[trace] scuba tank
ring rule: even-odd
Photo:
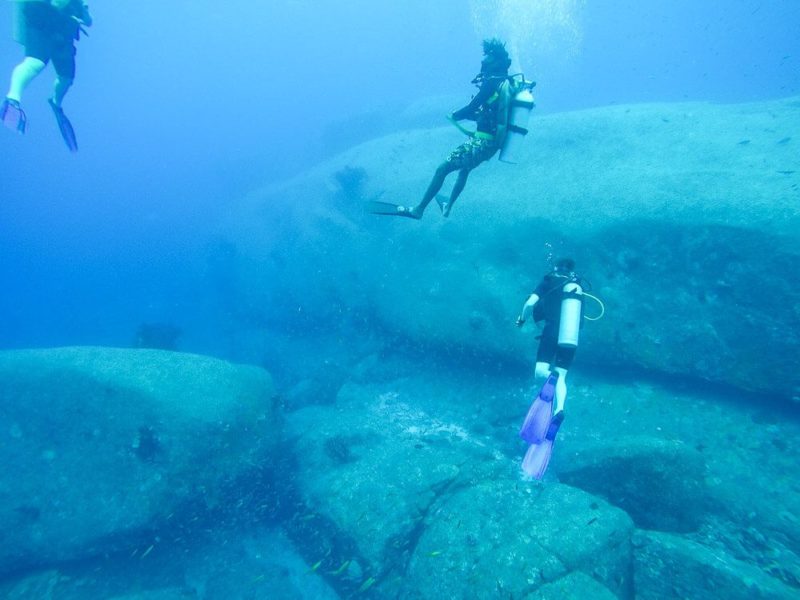
[[[582,312],[582,301],[583,291],[580,285],[573,281],[564,285],[562,289],[562,297],[560,315],[558,338],[558,347],[576,348],[578,343]]]
[[[528,131],[528,124],[532,110],[535,106],[534,99],[531,91],[536,83],[525,80],[522,74],[512,76],[512,80],[509,84],[512,88],[513,97],[510,103],[506,136],[498,160],[509,163],[517,163],[519,149]]]

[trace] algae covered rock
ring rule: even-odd
[[[485,439],[470,433],[462,424],[443,415],[427,412],[414,400],[386,385],[366,385],[346,384],[340,391],[336,406],[312,406],[296,411],[287,417],[287,437],[292,441],[297,463],[296,485],[308,513],[299,517],[303,538],[328,537],[316,551],[322,561],[320,568],[334,571],[347,561],[357,562],[362,575],[359,583],[400,570],[407,561],[422,522],[437,499],[455,487],[510,467],[507,461],[493,451]]]
[[[517,166],[492,161],[475,171],[449,219],[443,220],[432,205],[421,222],[366,215],[361,202],[342,203],[329,182],[345,166],[363,169],[369,176],[358,195],[406,205],[419,200],[439,160],[462,139],[451,129],[407,131],[362,144],[297,179],[252,195],[234,209],[223,233],[238,248],[232,297],[248,318],[302,331],[309,323],[366,322],[407,342],[507,360],[533,354],[533,328],[519,335],[512,326],[519,309],[555,255],[571,255],[607,308],[606,317],[583,328],[579,354],[582,364],[642,368],[770,392],[784,399],[800,395],[800,374],[794,360],[800,340],[800,292],[792,275],[800,270],[800,206],[798,202],[800,116],[796,99],[744,105],[660,104],[602,108],[536,118]],[[587,303],[587,315],[599,314],[599,306]]]
[[[669,441],[647,436],[626,436],[609,442],[584,445],[559,462],[558,474],[561,481],[602,497],[626,511],[640,528],[679,532],[691,532],[699,527],[708,509],[705,480],[706,470],[703,455],[691,446],[678,441]]]
[[[633,528],[631,520],[625,513],[582,491],[562,485],[535,486],[529,482],[496,480],[483,482],[442,499],[427,518],[409,568],[412,583],[408,586],[423,598],[460,597],[519,597],[574,572],[581,572],[595,578],[611,590],[626,592],[631,583],[629,569],[631,557],[630,538]]]
[[[646,600],[670,597],[682,598],[748,600],[754,599],[787,600],[798,597],[798,589],[786,585],[747,562],[737,560],[719,550],[712,550],[685,538],[665,533],[638,531],[633,538],[634,552],[636,598]]]
[[[521,479],[518,461],[509,460],[497,450],[495,439],[474,433],[467,406],[460,415],[430,387],[414,396],[401,382],[375,384],[345,384],[335,406],[306,407],[287,416],[287,434],[297,461],[296,485],[306,512],[298,515],[293,530],[294,539],[316,540],[317,550],[306,547],[306,556],[319,556],[319,569],[332,574],[339,592],[346,594],[369,588],[381,597],[440,598],[444,594],[456,597],[490,597],[497,592],[520,596],[576,571],[585,572],[600,585],[619,592],[629,586],[631,520],[625,513],[578,489],[561,485],[538,486]],[[351,570],[357,564],[358,578]]]
[[[238,366],[206,357],[154,350],[129,350],[105,348],[65,348],[0,352],[0,452],[4,466],[0,475],[0,528],[4,533],[0,562],[4,571],[35,563],[73,559],[113,550],[117,538],[171,518],[186,504],[211,508],[226,501],[226,493],[238,478],[266,458],[276,439],[277,421],[272,404],[272,385],[269,375],[260,368]]]

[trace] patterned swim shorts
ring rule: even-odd
[[[473,169],[483,162],[489,159],[499,150],[495,140],[472,138],[452,151],[446,160],[456,168],[460,170],[467,169]]]

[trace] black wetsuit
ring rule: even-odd
[[[75,50],[74,41],[79,37],[79,25],[73,17],[80,17],[84,14],[83,3],[79,0],[72,0],[64,10],[58,10],[47,2],[25,2],[21,7],[24,23],[23,43],[25,47],[25,55],[46,63],[52,60],[56,74],[65,79],[75,79]]]
[[[484,78],[477,93],[468,105],[454,112],[452,117],[456,120],[474,120],[477,125],[477,131],[485,136],[476,135],[461,145],[450,154],[447,160],[454,168],[470,170],[492,157],[499,149],[499,144],[496,137],[498,126],[498,111],[502,103],[499,100],[499,88],[505,79],[504,75]]]
[[[545,321],[537,352],[536,361],[550,364],[555,367],[569,369],[575,356],[576,348],[572,347],[559,347],[558,342],[563,286],[570,282],[579,282],[579,278],[575,276],[564,277],[549,273],[541,281],[534,292],[539,298],[534,307],[533,316],[535,322]]]
[[[506,78],[505,76],[490,76],[484,78],[477,93],[468,105],[454,112],[453,117],[457,120],[471,120],[476,121],[478,131],[493,135],[497,133],[498,117],[497,111],[499,103],[493,98]]]

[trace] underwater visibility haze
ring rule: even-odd
[[[460,0],[389,2],[311,0],[140,3],[12,0],[0,4],[0,57],[9,87],[0,109],[0,283],[0,597],[12,599],[535,598],[795,598],[800,596],[800,151],[800,3],[793,0]]]

